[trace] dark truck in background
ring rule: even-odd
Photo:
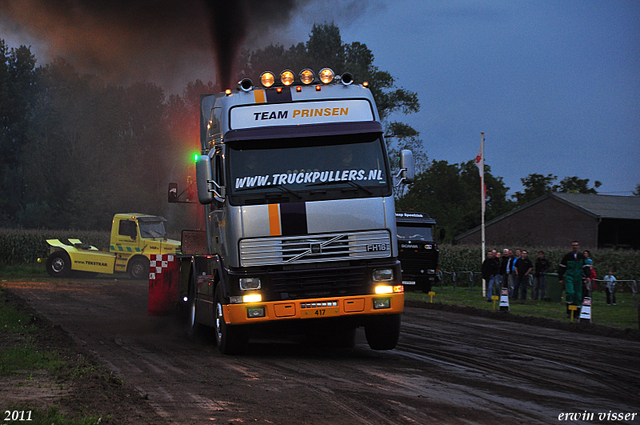
[[[401,263],[403,285],[407,291],[415,290],[428,293],[438,280],[437,274],[439,253],[436,240],[436,221],[424,213],[410,212],[395,212],[396,218],[399,259]]]

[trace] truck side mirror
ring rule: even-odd
[[[213,174],[211,165],[211,161],[208,155],[199,155],[196,164],[196,173],[197,183],[198,199],[201,204],[210,204],[215,200],[219,202],[224,202],[224,198],[221,194],[221,188],[213,179]]]
[[[400,175],[401,179],[404,183],[413,183],[415,176],[415,171],[414,158],[411,150],[402,149],[400,157],[400,165],[401,171]]]

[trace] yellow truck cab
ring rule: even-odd
[[[166,219],[162,217],[143,214],[117,214],[113,217],[109,250],[100,251],[97,247],[83,243],[78,239],[69,239],[68,244],[58,239],[50,239],[46,241],[50,246],[50,254],[46,261],[47,272],[54,277],[66,277],[73,271],[112,274],[118,272],[126,272],[134,279],[148,279],[150,255],[159,254],[177,254],[180,249],[180,241],[167,239],[165,225]]]

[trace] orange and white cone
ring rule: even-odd
[[[579,315],[580,322],[591,322],[591,307],[592,301],[591,297],[585,297],[580,311],[580,317]]]
[[[499,308],[500,311],[510,311],[509,302],[508,288],[501,288],[501,292]]]

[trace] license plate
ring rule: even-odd
[[[414,285],[417,283],[414,281],[402,281],[403,285]]]
[[[301,312],[301,318],[318,318],[338,316],[339,314],[339,307],[332,307],[330,308],[313,308],[303,309]]]

